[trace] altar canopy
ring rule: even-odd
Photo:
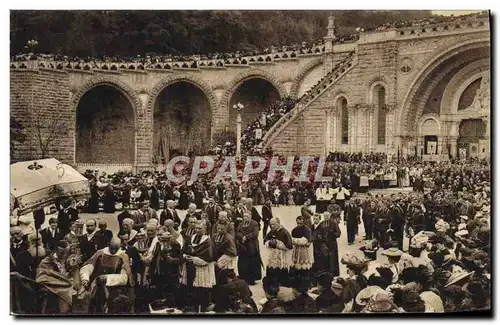
[[[11,186],[10,190],[11,198],[11,207],[16,206],[19,210],[19,214],[25,214],[53,203],[56,199],[60,198],[71,197],[77,199],[88,197],[90,193],[89,183],[87,179],[77,171],[70,166],[62,163],[54,158],[31,161],[27,161],[15,163],[10,166],[10,178]]]

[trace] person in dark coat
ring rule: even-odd
[[[185,229],[188,225],[188,221],[191,217],[195,217],[197,220],[201,220],[202,219],[201,212],[200,214],[197,210],[197,206],[193,203],[190,203],[186,215],[181,225],[181,229]]]
[[[10,272],[17,272],[29,278],[31,274],[31,269],[29,265],[25,265],[23,257],[28,250],[29,244],[25,236],[24,237],[20,227],[15,226],[10,229],[10,266]]]
[[[253,202],[251,198],[247,198],[246,201],[246,207],[247,211],[251,212],[251,216],[252,220],[256,221],[259,225],[259,230],[260,228],[260,223],[262,218],[261,217],[257,210],[253,205]]]
[[[404,229],[405,227],[405,218],[404,211],[398,201],[395,201],[392,205],[390,209],[390,217],[391,223],[390,228],[394,230],[393,237],[398,243],[398,249],[403,250]]]
[[[370,199],[365,199],[361,205],[362,209],[362,214],[361,218],[362,218],[365,235],[363,239],[367,240],[371,240],[373,237],[373,220],[375,216],[375,203]]]
[[[88,201],[87,209],[88,213],[90,213],[95,214],[99,212],[99,190],[97,185],[95,181],[95,179],[91,179],[90,184],[90,197]]]
[[[302,216],[296,217],[297,226],[292,230],[291,234],[293,247],[292,256],[292,265],[290,269],[290,279],[295,282],[303,280],[310,281],[311,279],[310,275],[314,260],[313,256],[312,235],[310,228],[305,225]]]
[[[235,233],[238,255],[238,269],[239,277],[244,280],[250,285],[254,285],[256,280],[260,280],[262,276],[261,265],[261,260],[259,244],[258,240],[259,226],[256,221],[252,220],[249,212],[245,211],[243,214],[243,220],[239,225]]]
[[[102,219],[98,221],[98,226],[99,230],[97,231],[95,240],[96,242],[96,246],[98,250],[109,246],[110,242],[113,237],[113,233],[112,231],[107,229],[107,223],[106,221]]]
[[[48,227],[41,230],[40,233],[44,247],[47,251],[53,252],[56,248],[58,241],[62,239],[64,237],[62,237],[60,232],[57,228],[57,219],[53,217],[49,219],[49,225]]]
[[[160,208],[160,196],[157,185],[153,184],[150,189],[151,190],[150,201],[150,207],[155,210],[159,210]]]
[[[336,276],[340,275],[337,239],[342,234],[338,224],[338,220],[340,215],[340,208],[334,204],[334,208],[328,219],[321,222],[315,230],[313,234],[314,251],[316,270],[319,272],[327,271]]]
[[[224,201],[224,185],[221,180],[217,186],[217,199],[219,204],[222,204]]]
[[[122,204],[124,208],[128,208],[130,206],[131,198],[131,192],[132,188],[130,184],[128,182],[124,187],[122,194]]]
[[[367,269],[368,264],[369,260],[351,254],[347,254],[342,257],[341,262],[346,265],[348,272],[349,278],[345,279],[338,279],[339,283],[343,286],[342,299],[342,303],[346,304],[355,299],[358,293],[367,286],[367,279],[363,274]]]
[[[248,285],[244,280],[238,279],[232,269],[223,269],[218,273],[217,280],[217,285],[214,291],[214,301],[215,305],[214,310],[216,313],[237,312],[241,304],[249,305],[254,313],[258,313],[257,307],[252,297],[253,294]]]
[[[91,219],[86,222],[86,229],[87,233],[79,237],[80,250],[82,255],[82,262],[85,262],[96,253],[97,249],[97,242],[100,241],[96,238],[100,235],[97,234],[97,225],[95,220]]]
[[[317,280],[319,292],[319,294],[315,301],[318,311],[326,313],[330,312],[333,313],[340,313],[344,309],[344,305],[341,298],[342,289],[343,289],[341,285],[337,283],[332,283],[333,279],[333,275],[328,272],[323,272],[317,276]]]
[[[34,221],[35,229],[38,230],[39,230],[44,223],[45,221],[45,213],[43,209],[43,208],[41,209],[37,209],[34,213]]]
[[[289,270],[291,266],[291,256],[293,247],[292,240],[290,233],[280,224],[280,220],[277,218],[273,218],[270,222],[271,231],[265,236],[264,241],[265,245],[269,253],[269,258],[266,270],[266,276],[277,281],[280,285],[289,286]]]
[[[278,299],[279,287],[279,283],[273,279],[266,277],[262,280],[263,284],[263,287],[267,300],[264,304],[260,313],[263,314],[271,314],[275,308],[281,307],[283,308],[285,307],[285,303]]]
[[[132,214],[129,211],[127,207],[124,207],[124,209],[121,213],[117,215],[117,219],[119,227],[119,232],[121,233],[123,229],[123,220],[128,218],[132,218]]]
[[[304,278],[300,278],[295,280],[294,279],[293,290],[295,298],[291,301],[286,304],[287,313],[294,314],[313,314],[318,312],[315,300],[311,297],[308,294],[309,281]]]
[[[215,224],[219,215],[219,212],[223,210],[222,209],[219,205],[216,204],[214,199],[212,198],[210,198],[208,204],[205,209],[205,212],[209,221],[212,225]]]
[[[267,199],[265,202],[265,203],[262,208],[262,212],[263,230],[263,238],[266,236],[269,225],[270,220],[273,218],[272,209],[272,204],[271,200]]]
[[[180,190],[179,188],[180,195],[178,203],[178,206],[180,210],[185,210],[187,209],[189,205],[188,190],[185,186],[181,186]]]
[[[347,233],[348,244],[350,245],[354,244],[356,234],[360,223],[360,209],[352,200],[348,199],[346,202],[344,212],[344,224],[346,225]]]
[[[179,303],[178,292],[180,285],[180,265],[182,261],[182,250],[180,244],[175,240],[173,240],[171,234],[167,231],[161,234],[158,238],[158,241],[153,249],[149,275],[151,284],[154,289],[154,295],[156,299],[166,299],[169,306],[174,307]]]
[[[307,199],[305,202],[304,206],[301,207],[301,216],[303,217],[303,221],[306,226],[310,228],[312,227],[312,219],[313,215],[310,209],[311,201],[310,199]]]
[[[178,228],[181,223],[181,221],[176,210],[175,209],[175,202],[172,200],[167,200],[166,202],[165,200],[165,205],[163,210],[160,215],[160,225],[163,226],[166,220],[169,219],[173,221],[174,223],[174,229],[178,231]]]
[[[78,220],[78,211],[74,208],[70,206],[71,201],[67,200],[63,202],[63,209],[60,210],[58,214],[58,227],[63,237],[70,232],[70,228],[71,224],[77,220]]]
[[[116,198],[112,188],[111,185],[108,185],[105,190],[104,192],[103,201],[103,209],[104,213],[114,213],[115,211]]]

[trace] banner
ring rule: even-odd
[[[460,148],[459,151],[459,156],[460,160],[466,160],[466,148]]]
[[[431,155],[435,155],[437,152],[437,142],[435,141],[428,141],[427,144],[427,154]]]

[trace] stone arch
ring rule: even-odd
[[[222,96],[220,102],[220,107],[224,110],[228,110],[229,102],[231,98],[234,93],[242,83],[250,79],[259,78],[267,81],[273,85],[278,91],[281,98],[286,97],[287,93],[285,88],[281,80],[275,75],[259,69],[255,69],[241,73],[231,80],[226,86],[226,90]]]
[[[77,139],[77,125],[78,121],[76,117],[78,105],[85,94],[91,90],[99,86],[109,86],[115,89],[125,97],[131,105],[134,116],[134,166],[137,162],[138,149],[137,134],[137,127],[138,123],[137,118],[142,107],[142,103],[136,91],[131,88],[130,86],[116,78],[109,76],[100,76],[91,79],[78,88],[72,88],[71,91],[73,94],[70,103],[70,108],[73,114],[75,114],[74,127],[74,131],[75,133],[73,141],[74,150],[73,155],[73,162],[76,163]]]
[[[470,64],[459,71],[452,79],[445,90],[440,105],[443,114],[451,114],[456,113],[456,109],[458,105],[458,101],[462,93],[468,85],[482,76],[490,70],[489,59],[483,59]]]
[[[119,91],[128,98],[133,107],[135,115],[137,116],[138,111],[142,108],[142,103],[136,91],[129,86],[125,83],[113,77],[105,76],[101,76],[99,77],[95,77],[88,81],[80,87],[72,89],[73,95],[70,104],[72,111],[75,111],[81,98],[90,90],[95,87],[101,85],[108,85],[113,87]]]
[[[306,75],[312,70],[318,66],[318,65],[323,64],[324,60],[323,58],[319,58],[309,62],[303,67],[301,69],[298,74],[294,77],[292,81],[292,85],[290,91],[290,97],[295,98],[297,98],[299,89],[302,82]]]
[[[381,86],[384,87],[386,94],[386,105],[389,101],[389,99],[392,94],[392,92],[388,84],[387,77],[383,75],[376,75],[367,81],[366,85],[365,83],[365,88],[368,89],[368,97],[366,101],[368,105],[374,105],[373,100],[374,102],[374,93],[377,86]]]
[[[192,84],[200,89],[204,93],[208,100],[210,104],[210,109],[213,115],[217,107],[217,99],[210,86],[204,81],[200,78],[189,74],[180,74],[178,75],[174,75],[164,78],[154,86],[149,93],[147,106],[148,110],[153,111],[155,102],[159,94],[167,87],[172,84],[179,82],[186,82]],[[150,117],[153,118],[153,115]]]
[[[199,91],[201,95],[205,97],[207,105],[204,110],[205,118],[209,121],[203,120],[203,125],[207,126],[208,129],[203,129],[204,134],[200,137],[189,135],[189,139],[202,139],[202,146],[210,146],[212,137],[214,130],[213,126],[215,118],[217,114],[218,102],[212,87],[199,77],[189,74],[178,74],[169,76],[159,81],[149,92],[147,107],[149,112],[151,112],[150,116],[152,129],[152,140],[150,144],[151,153],[155,153],[155,143],[158,142],[158,132],[156,123],[160,120],[155,120],[156,108],[156,103],[160,98],[165,90],[169,87],[179,83],[183,83],[191,85]],[[168,160],[168,150],[164,152],[163,157]],[[163,120],[164,126],[172,122],[170,122]],[[187,130],[186,125],[182,125],[182,130]],[[194,127],[190,130],[201,130],[200,128]],[[180,140],[175,144],[178,146],[183,142]],[[178,126],[177,123],[172,123],[173,127]],[[196,143],[194,146],[199,148],[199,143]],[[178,147],[179,150],[183,150],[187,148]],[[170,130],[166,134],[170,138]],[[193,111],[188,114],[192,117]],[[196,123],[201,123],[198,119]],[[184,110],[176,110],[180,112]]]
[[[473,50],[488,47],[490,46],[490,42],[489,38],[483,38],[479,39],[475,39],[457,44],[440,52],[429,60],[427,64],[419,70],[422,71],[415,77],[409,85],[408,89],[401,102],[402,104],[402,108],[399,113],[398,119],[399,133],[402,135],[409,130],[414,130],[416,123],[412,123],[411,105],[414,100],[417,93],[424,83],[427,77],[429,77],[441,64],[459,54],[468,50]]]
[[[426,114],[422,116],[419,120],[418,125],[418,129],[419,135],[423,135],[422,133],[422,129],[424,125],[428,120],[433,120],[437,125],[439,133],[435,135],[440,136],[441,136],[442,131],[442,127],[439,115],[431,113],[430,114]]]

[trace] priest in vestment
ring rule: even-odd
[[[183,251],[183,256],[184,262],[181,266],[181,282],[187,290],[186,302],[190,307],[194,307],[196,311],[205,311],[210,303],[210,296],[212,289],[216,284],[215,273],[215,265],[214,246],[212,241],[209,236],[205,234],[206,228],[205,222],[199,220],[196,224],[196,233],[189,238],[184,244]]]
[[[218,221],[217,228],[217,233],[212,237],[214,242],[215,247],[215,251],[216,271],[219,271],[223,269],[230,269],[235,270],[237,266],[237,258],[236,243],[234,238],[228,231],[228,221],[222,219]]]
[[[281,284],[289,285],[288,281],[289,275],[289,270],[292,264],[292,239],[290,233],[280,224],[280,220],[277,218],[273,218],[270,222],[271,231],[266,236],[264,239],[265,245],[268,250],[269,255],[266,272],[266,277],[274,280]]]
[[[312,240],[311,229],[304,224],[303,216],[298,216],[296,219],[297,226],[291,232],[293,249],[292,252],[292,259],[291,278],[298,283],[302,280],[309,282],[310,278],[311,269],[314,262],[314,254]]]
[[[86,263],[80,270],[80,274],[83,288],[89,292],[91,297],[89,309],[89,313],[106,313],[108,300],[121,294],[131,297],[134,297],[133,289],[134,283],[130,266],[130,259],[121,248],[121,241],[117,238],[113,238],[109,246],[96,252]]]

